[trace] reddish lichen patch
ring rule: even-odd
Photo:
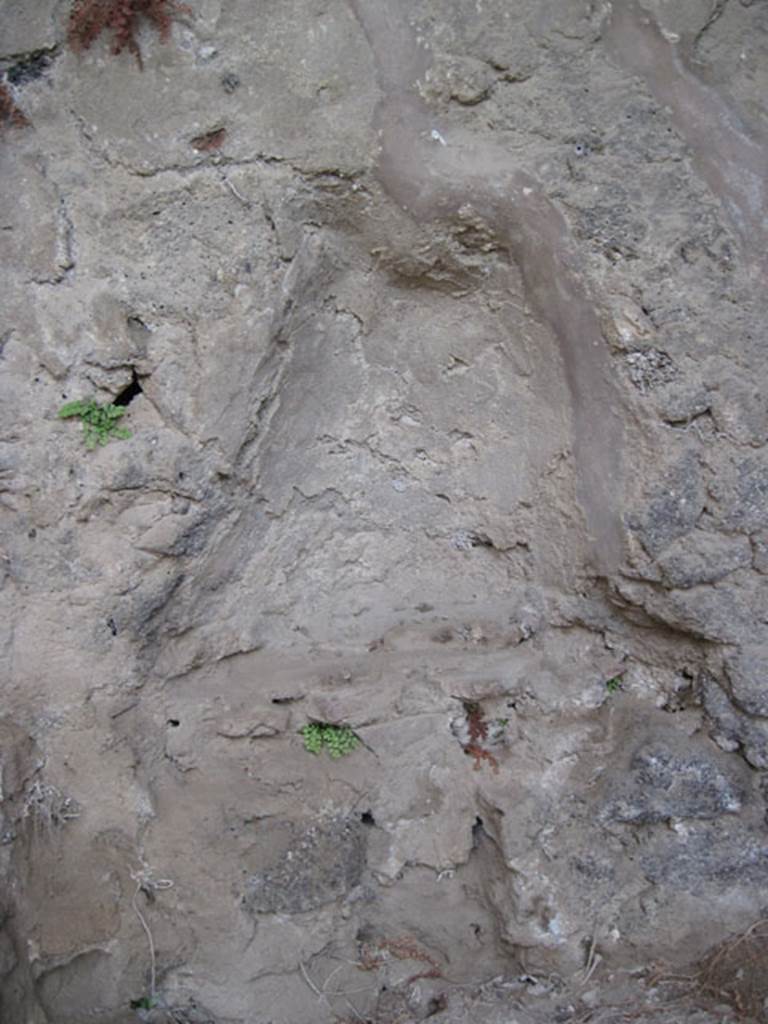
[[[31,123],[24,113],[17,107],[8,87],[4,83],[0,83],[0,132],[7,128],[23,128],[29,126]]]
[[[190,140],[190,144],[199,152],[211,152],[219,149],[225,140],[226,134],[226,128],[222,128],[214,129]]]
[[[112,33],[111,51],[115,56],[126,50],[135,56],[139,67],[143,67],[141,54],[136,35],[142,20],[147,20],[158,32],[163,43],[169,39],[173,16],[190,12],[190,8],[177,0],[75,0],[70,15],[67,37],[70,47],[78,54],[89,48],[104,30]]]
[[[497,759],[481,745],[488,738],[488,726],[484,719],[482,710],[478,702],[465,701],[464,705],[470,742],[464,746],[464,753],[474,758],[474,771],[481,770],[483,762],[487,762],[496,775],[500,769]]]
[[[475,761],[474,766],[475,771],[480,770],[484,761],[488,762],[493,770],[494,774],[498,774],[499,766],[497,759],[488,751],[476,744],[469,744],[464,748],[464,752],[469,756],[473,757]]]

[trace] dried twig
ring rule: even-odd
[[[151,930],[137,903],[139,892],[144,892],[150,898],[154,898],[154,892],[167,889],[173,886],[173,882],[167,879],[153,880],[150,871],[146,867],[136,872],[131,872],[131,878],[137,883],[132,899],[132,906],[138,918],[147,937],[150,955],[150,999],[154,1000],[156,996],[156,955],[153,937]]]
[[[300,971],[308,987],[322,1000],[326,999],[324,994],[314,983],[309,976],[307,971],[302,961],[299,961],[299,965]]]
[[[221,179],[226,186],[230,189],[237,199],[238,199],[247,207],[252,206],[251,201],[241,194],[228,177],[222,173]]]

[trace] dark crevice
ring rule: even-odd
[[[115,398],[113,404],[119,406],[127,406],[137,397],[144,393],[135,369],[134,367],[132,370],[132,381],[124,388],[120,392]]]
[[[690,49],[692,56],[697,60],[697,51],[703,37],[710,29],[721,17],[729,1],[730,0],[715,0],[714,5],[706,21],[696,34],[691,44]]]
[[[149,329],[144,321],[137,315],[132,315],[127,317],[127,321],[126,321],[129,332],[137,332],[143,335],[144,334],[148,333]]]
[[[661,417],[663,422],[672,428],[683,429],[689,427],[692,423],[705,418],[714,425],[714,421],[711,413],[711,409],[708,408],[701,411],[692,413],[688,416],[682,417],[667,415]]]

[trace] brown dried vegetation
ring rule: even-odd
[[[141,54],[136,35],[142,19],[146,20],[158,31],[163,42],[169,39],[172,21],[175,15],[191,12],[188,6],[175,0],[75,0],[70,15],[68,30],[68,41],[71,48],[78,54],[90,47],[103,31],[112,31],[111,51],[115,56],[126,50],[135,56],[140,68],[143,67]]]
[[[647,983],[652,990],[661,989],[665,994],[657,1010],[663,1012],[677,1004],[690,1006],[715,1008],[729,1005],[738,1019],[747,1022],[766,1022],[768,1018],[768,918],[762,917],[741,933],[733,936],[715,946],[685,973],[671,975],[664,964],[655,964],[648,976]]]
[[[730,939],[716,947],[702,962],[695,980],[698,988],[716,1002],[730,1004],[739,1015],[747,1019],[768,1020],[768,974],[765,969],[768,964],[768,920],[762,918],[741,934]]]
[[[409,985],[420,979],[439,979],[444,977],[439,964],[432,956],[418,946],[414,939],[406,936],[401,938],[391,939],[382,939],[376,942],[364,944],[360,949],[359,968],[368,971],[377,969],[393,959],[402,961],[411,960],[425,964],[426,968],[407,979],[406,985]]]
[[[222,145],[226,136],[226,129],[222,127],[210,131],[194,138],[190,140],[190,144],[199,152],[210,152],[218,150]]]
[[[479,703],[466,701],[464,707],[466,715],[470,742],[463,748],[466,754],[474,758],[474,770],[480,770],[484,761],[489,763],[495,775],[499,770],[499,765],[497,759],[481,745],[488,738],[488,727],[483,717],[483,713]]]
[[[496,758],[488,751],[476,744],[469,744],[465,749],[465,753],[474,758],[474,770],[477,771],[481,769],[483,761],[488,762],[492,769],[494,774],[498,774],[499,770],[499,764]]]
[[[28,126],[31,122],[16,105],[10,91],[5,83],[0,82],[0,133],[9,128],[22,128]]]

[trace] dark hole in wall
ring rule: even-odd
[[[365,810],[361,815],[361,823],[368,826],[375,826],[376,822],[374,817],[370,810]]]
[[[127,406],[137,397],[144,393],[137,374],[135,368],[132,371],[132,380],[115,398],[113,404],[119,406]]]
[[[475,533],[470,536],[470,543],[471,547],[481,547],[494,548],[494,543],[487,535],[480,533]]]
[[[446,1009],[448,1005],[448,997],[443,993],[431,998],[428,1003],[425,1018],[432,1017]]]

